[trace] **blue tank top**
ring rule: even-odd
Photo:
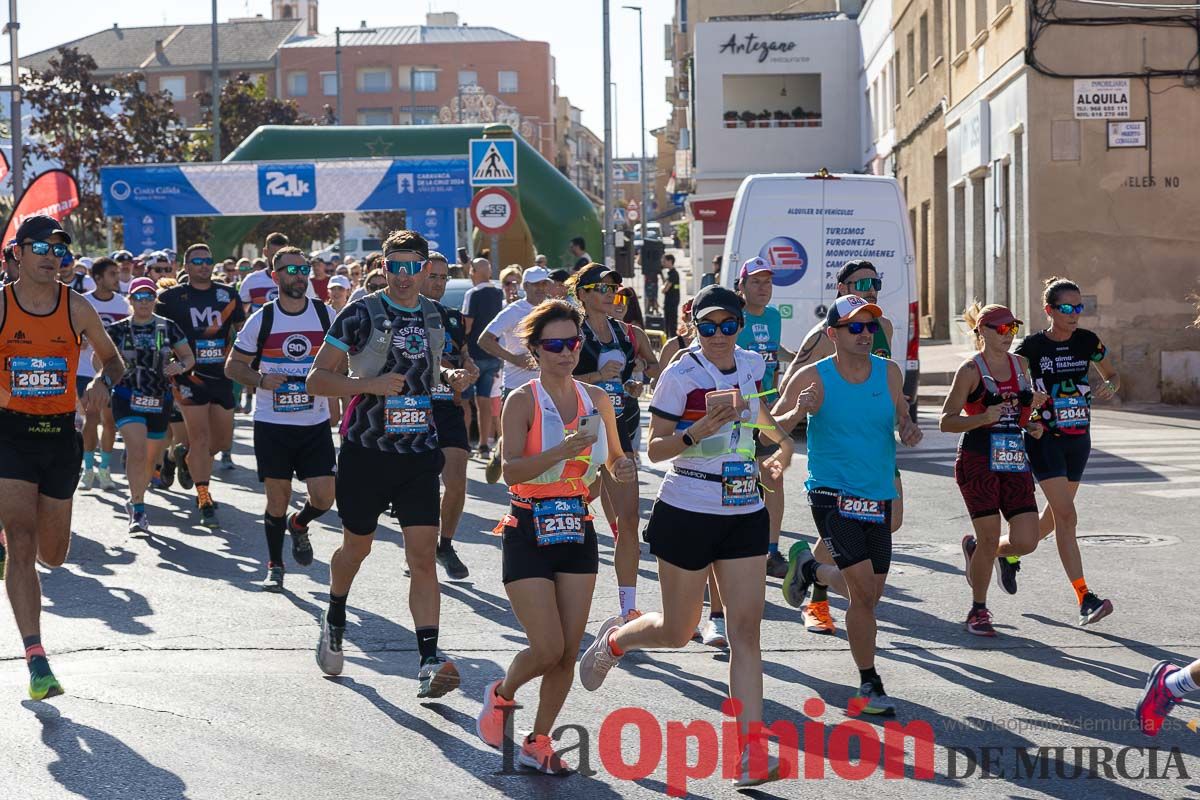
[[[817,371],[822,381],[824,397],[819,412],[808,417],[807,442],[809,476],[805,485],[808,490],[825,487],[858,497],[875,500],[895,499],[894,477],[896,465],[895,425],[896,411],[888,386],[888,360],[871,355],[871,374],[864,383],[850,384],[838,373],[834,356],[818,362]]]

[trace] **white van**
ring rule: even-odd
[[[795,353],[815,324],[822,320],[836,293],[836,273],[847,260],[866,259],[875,265],[883,282],[878,302],[894,326],[893,357],[905,371],[905,394],[915,399],[919,372],[918,299],[912,236],[902,191],[895,178],[853,174],[830,174],[823,171],[818,174],[768,174],[748,176],[739,187],[732,208],[723,259],[722,284],[733,288],[742,262],[757,255],[767,260],[775,268],[773,302],[782,314],[782,346]]]

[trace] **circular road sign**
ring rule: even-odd
[[[509,192],[497,187],[489,187],[480,191],[474,196],[470,209],[471,217],[476,227],[488,234],[501,234],[515,221],[517,213],[517,201]]]

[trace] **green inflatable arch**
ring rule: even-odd
[[[574,236],[583,236],[595,248],[601,241],[600,220],[588,197],[537,151],[505,125],[420,125],[410,126],[261,126],[226,158],[226,162],[452,155],[467,156],[469,139],[508,134],[518,143],[518,185],[509,189],[516,196],[538,252],[549,255],[551,263],[570,263],[568,244]],[[231,252],[263,217],[223,217],[212,220],[210,242],[216,252]]]

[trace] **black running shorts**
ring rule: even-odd
[[[255,421],[254,426],[254,445],[259,480],[272,479],[291,480],[293,476],[302,481],[335,474],[336,457],[332,434],[328,421],[306,426]]]
[[[470,450],[467,428],[463,408],[450,401],[436,401],[432,403],[435,426],[437,430],[439,448],[443,449],[450,448],[457,448],[466,451]]]
[[[1090,433],[1080,434],[1056,434],[1046,431],[1039,440],[1027,434],[1023,438],[1033,474],[1039,482],[1058,477],[1066,477],[1069,482],[1080,482],[1090,455],[1091,446]]]
[[[171,395],[166,395],[163,399],[163,410],[158,413],[149,413],[142,411],[136,411],[131,408],[129,396],[114,391],[111,400],[112,413],[118,428],[130,423],[137,424],[143,424],[147,430],[147,438],[153,440],[164,439],[169,425],[168,418],[174,407]]]
[[[541,578],[552,580],[557,573],[598,574],[598,542],[592,521],[584,522],[584,543],[567,543],[537,546],[532,509],[515,506],[510,507],[510,513],[517,523],[515,527],[504,527],[502,547],[502,580],[504,584],[530,578]]]
[[[177,383],[175,389],[175,398],[178,404],[184,406],[201,406],[215,404],[227,410],[234,410],[233,382],[225,378],[210,378],[193,374],[182,378]]]
[[[892,552],[891,516],[892,500],[882,501],[884,519],[880,522],[867,522],[843,516],[838,507],[838,490],[820,487],[808,492],[809,502],[818,533],[837,566],[843,570],[867,560],[871,561],[874,574],[879,575],[889,572]]]
[[[765,506],[751,513],[724,515],[704,513],[677,508],[660,500],[655,500],[644,535],[652,554],[664,561],[685,570],[694,571],[707,569],[713,562],[751,557],[765,557],[768,551],[770,536],[769,514]]]
[[[440,521],[440,475],[445,459],[440,449],[414,454],[389,453],[344,441],[339,452],[336,479],[336,494],[338,513],[346,530],[357,535],[369,535],[375,532],[379,516],[390,510],[402,529],[415,526],[438,526]]]
[[[37,485],[39,494],[52,499],[67,500],[72,498],[81,475],[83,451],[81,435],[74,430],[74,414],[52,418],[63,431],[46,437],[0,435],[0,479],[15,480]]]

